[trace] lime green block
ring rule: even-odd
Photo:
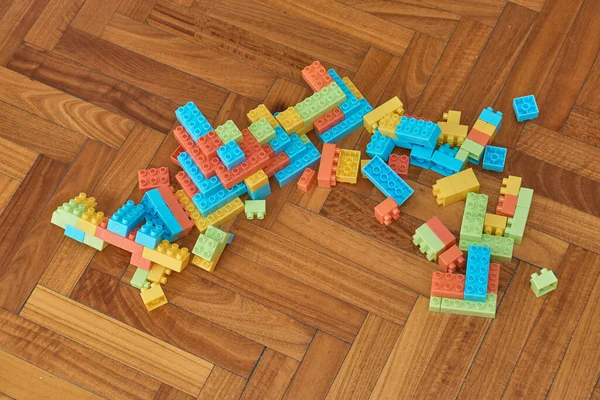
[[[69,200],[71,201],[61,204],[53,214],[51,221],[52,223],[61,227],[65,229],[67,225],[77,226],[77,222],[82,215],[87,209],[87,206],[84,204],[79,204],[73,199]]]
[[[51,219],[51,223],[60,227],[65,230],[67,225],[71,225],[73,224],[68,222],[73,222],[68,219],[70,218],[65,218],[60,212],[59,214],[58,210],[53,212]]]
[[[532,190],[534,189],[526,188],[520,188],[518,196],[517,205],[517,207],[521,207],[529,209],[531,206],[534,191]]]
[[[299,136],[299,138],[303,144],[305,144],[312,143],[306,134],[303,134]]]
[[[509,237],[504,237],[486,234],[483,234],[481,239],[476,241],[461,239],[459,243],[459,247],[465,254],[468,253],[468,249],[469,245],[473,244],[490,247],[491,251],[491,260],[494,261],[511,262],[514,245],[514,239]]]
[[[455,156],[455,158],[462,162],[463,166],[463,168],[467,161],[469,156],[469,152],[463,149],[459,149],[459,150]]]
[[[243,137],[241,132],[234,122],[232,120],[228,120],[222,125],[216,128],[216,132],[223,142],[223,143],[227,143],[233,140],[234,141],[239,143]]]
[[[444,248],[444,244],[431,229],[427,224],[423,224],[416,230],[413,236],[413,244],[419,247],[420,251],[425,254],[427,259],[430,261],[435,261]]]
[[[469,153],[469,157],[473,159],[478,163],[484,151],[484,146],[474,141],[466,138],[460,148],[468,152]]]
[[[149,276],[149,271],[141,268],[137,268],[130,282],[130,285],[141,290],[143,288],[149,288],[150,284],[147,280],[148,274]]]
[[[266,212],[266,200],[245,200],[245,211],[247,219],[251,220],[255,217],[258,219],[264,219]]]
[[[260,118],[259,120],[251,124],[248,129],[258,142],[261,146],[266,144],[270,141],[276,136],[276,132],[268,121],[264,118]]]
[[[202,233],[198,238],[193,248],[192,253],[200,257],[209,262],[214,261],[217,257],[223,250],[225,246],[225,243],[221,243],[209,237]]]
[[[513,217],[507,219],[507,224],[505,230],[504,236],[513,238],[515,243],[521,244],[523,237],[529,212],[529,208],[526,208],[517,206],[515,213]]]
[[[339,87],[336,82],[332,82],[331,84],[307,98],[293,107],[304,122],[304,126],[308,126],[321,116],[338,106],[346,100],[346,95]]]
[[[440,310],[442,298],[433,296],[430,297],[429,310],[431,312],[440,312]]]
[[[446,298],[442,298],[440,309],[440,312],[445,313],[490,318],[495,318],[496,310],[497,295],[492,293],[488,293],[485,302],[478,302]]]
[[[104,250],[107,246],[106,242],[86,232],[84,236],[84,238],[83,243],[100,251]]]
[[[470,192],[467,196],[460,234],[460,239],[464,239],[474,241],[478,241],[482,236],[488,200],[488,195]]]
[[[230,234],[214,226],[209,226],[205,232],[204,234],[208,237],[224,245],[227,243]]]
[[[548,293],[556,289],[558,280],[553,272],[553,271],[543,268],[539,274],[535,273],[532,274],[530,280],[531,284],[531,288],[536,296],[539,297]]]

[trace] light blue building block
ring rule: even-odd
[[[235,235],[233,233],[229,233],[228,240],[227,239],[227,244],[231,244]]]
[[[257,191],[252,191],[248,190],[248,196],[253,200],[260,200],[264,199],[269,195],[271,194],[271,190],[270,185],[267,181],[267,184],[264,185],[256,190]]]
[[[307,147],[299,138],[296,133],[294,133],[290,135],[289,134],[290,144],[286,147],[285,152],[290,159],[291,164],[295,159],[303,157],[303,154],[311,147]]]
[[[343,80],[334,69],[329,69],[328,72],[334,81],[346,95],[346,99],[339,107],[344,114],[345,115],[350,114],[354,110],[360,107],[360,103],[356,97],[349,88]]]
[[[166,203],[157,189],[152,189],[144,195],[142,202],[147,210],[149,210],[148,214],[152,216],[151,221],[157,225],[166,227],[166,229],[163,228],[165,234],[164,238],[170,241],[177,240],[183,231],[183,229],[172,212],[168,207]],[[171,234],[168,237],[166,234],[167,232]],[[157,224],[156,219],[161,222]]]
[[[120,209],[111,216],[108,222],[107,229],[112,232],[121,236],[125,237],[136,227],[141,224],[144,218],[144,207],[140,205],[136,206],[132,200],[128,200]]]
[[[139,229],[136,235],[135,242],[140,244],[143,246],[153,249],[164,239],[164,230],[161,225],[156,225],[151,221],[147,220],[145,224]]]
[[[321,156],[318,150],[313,146],[306,151],[301,158],[297,159],[289,165],[275,174],[275,178],[281,188],[302,174],[306,168],[314,166],[320,160]]]
[[[490,248],[486,246],[470,245],[468,253],[465,284],[464,293],[464,300],[483,302],[486,300],[491,252]]]
[[[64,235],[71,238],[75,240],[83,243],[85,236],[85,232],[74,226],[69,224],[67,224],[64,231]]]
[[[479,117],[479,119],[480,119],[489,124],[496,126],[497,130],[500,128],[502,119],[502,112],[498,111],[494,112],[492,108],[488,107],[483,110],[482,111]]]
[[[181,152],[177,158],[180,165],[201,193],[209,195],[222,188],[221,182],[216,175],[207,179],[187,152]]]
[[[459,150],[459,148],[457,147],[452,148],[449,144],[446,143],[446,144],[439,146],[437,150],[438,151],[442,152],[442,153],[452,157],[455,157]]]
[[[443,151],[436,150],[433,154],[431,161],[431,165],[430,169],[441,174],[445,176],[449,176],[459,172],[463,168],[463,163],[452,155],[445,154]]]
[[[420,146],[415,145],[412,148],[410,155],[410,164],[415,165],[419,167],[429,169],[431,166],[431,158],[434,152],[434,148],[427,148]]]
[[[359,106],[353,110],[353,112],[348,115],[345,114],[345,119],[322,134],[319,138],[325,143],[336,143],[349,135],[353,132],[362,127],[363,127],[363,117],[373,109],[364,98],[359,101]]]
[[[379,157],[385,161],[387,161],[394,148],[394,144],[390,138],[381,134],[377,128],[375,133],[371,137],[370,141],[366,147],[366,153],[372,158]]]
[[[519,122],[535,119],[539,116],[539,110],[534,95],[523,96],[525,97],[513,98],[513,106],[518,123]]]
[[[400,141],[429,148],[435,148],[436,146],[437,140],[441,133],[441,129],[437,124],[430,121],[417,120],[415,118],[403,116],[400,123],[396,128],[396,136]]]
[[[290,145],[291,141],[287,133],[280,126],[276,126],[275,129],[276,134],[275,138],[268,143],[273,150],[276,156],[277,155],[284,151],[288,145]]]
[[[227,169],[230,170],[235,167],[239,165],[246,160],[246,156],[238,144],[238,143],[232,140],[217,149],[217,154]]]
[[[483,158],[483,162],[482,169],[499,172],[504,172],[505,163],[507,154],[507,149],[502,147],[490,146],[488,145],[485,150],[485,153]]]
[[[201,137],[213,130],[213,128],[205,117],[194,103],[190,101],[185,106],[179,107],[176,111],[176,116],[179,121],[195,142]]]
[[[415,191],[401,178],[379,157],[375,157],[363,168],[362,173],[368,179],[387,197],[392,197],[397,204],[400,205],[404,203]]]
[[[392,141],[396,147],[399,147],[407,149],[412,149],[414,148],[413,144],[407,142],[399,139],[397,137],[395,138],[391,138]]]
[[[196,206],[203,217],[206,217],[212,213],[225,205],[234,199],[246,193],[246,185],[242,182],[241,182],[229,189],[222,188],[215,192],[209,195],[202,193],[197,194],[191,199]]]

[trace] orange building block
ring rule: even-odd
[[[142,269],[149,271],[152,265],[152,261],[146,259],[140,254],[132,253],[131,255],[130,264]]]
[[[485,147],[490,143],[491,137],[482,132],[479,131],[473,128],[469,133],[467,137],[467,139],[469,139]]]
[[[513,218],[517,206],[518,196],[507,194],[499,197],[498,205],[496,209],[496,214]]]
[[[186,236],[190,232],[194,225],[193,221],[192,221],[181,203],[180,204],[177,197],[174,193],[174,188],[170,186],[168,187],[162,187],[158,188],[160,194],[163,199],[181,227],[183,231],[180,235],[180,237]]]
[[[265,144],[263,147],[263,149],[266,153],[270,160],[271,159],[275,157],[274,149],[273,151],[272,147],[269,144]]]
[[[186,171],[181,171],[176,174],[176,179],[182,188],[191,199],[195,194],[199,193],[198,189],[185,172]]]
[[[441,254],[438,258],[438,263],[442,270],[443,271],[449,273],[454,273],[465,268],[466,260],[463,253],[457,245],[453,245],[448,249]]]
[[[302,73],[304,79],[314,92],[318,92],[319,91],[333,82],[332,78],[325,68],[322,65],[319,61],[315,61],[307,66],[303,68]]]
[[[391,154],[388,160],[388,164],[392,170],[402,178],[408,178],[408,175],[410,159],[409,156],[405,155]]]
[[[180,144],[171,155],[170,158],[173,163],[178,166],[180,166],[180,165],[177,158],[181,152],[185,151],[183,147]]]
[[[317,179],[318,187],[325,188],[329,188],[336,185],[336,177],[337,165],[339,161],[339,157],[340,149],[335,146],[335,144],[325,143],[323,146]]]
[[[222,164],[217,168],[216,173],[221,182],[226,189],[230,189],[235,185],[241,182],[261,169],[266,169],[270,162],[269,158],[264,150],[247,129],[242,129],[243,140],[238,144],[246,156],[246,161],[242,162],[240,165],[229,170]]]
[[[304,192],[308,192],[314,181],[316,176],[316,174],[314,170],[310,168],[306,168],[299,180],[298,183],[298,189]]]
[[[269,178],[279,171],[286,167],[290,164],[290,159],[284,151],[276,156],[270,159],[268,164],[263,169],[265,173]]]
[[[323,133],[344,120],[344,115],[340,108],[336,107],[319,118],[314,122],[314,130],[319,134]]]
[[[223,164],[217,156],[208,157],[202,153],[202,151],[198,148],[189,134],[185,130],[183,127],[179,126],[174,129],[174,136],[181,146],[190,156],[206,178],[214,176],[217,168]]]
[[[375,218],[382,224],[386,226],[390,226],[393,220],[398,220],[400,216],[400,211],[398,205],[394,199],[390,197],[388,198],[376,206],[374,209]]]
[[[490,265],[489,272],[488,285],[487,292],[489,293],[493,293],[497,294],[498,292],[499,283],[500,269],[500,264],[498,263],[491,263]]]
[[[439,272],[434,272],[432,277],[431,296],[441,297],[445,298],[462,299],[464,298],[464,291],[465,275]]]
[[[152,168],[144,170],[140,170],[138,173],[138,178],[139,188],[142,193],[152,189],[164,186],[168,186],[170,184],[169,169],[166,167],[162,167],[158,168]]]
[[[444,245],[444,250],[446,250],[452,246],[456,244],[456,238],[447,228],[436,215],[432,217],[426,223],[429,227],[436,235],[440,239]]]
[[[127,237],[123,237],[107,230],[108,217],[106,217],[97,228],[95,236],[100,239],[110,244],[120,248],[129,252],[135,254],[141,255],[143,251],[144,247],[140,244],[135,242],[136,235],[139,228],[137,228],[130,232]]]
[[[220,137],[216,133],[215,131],[210,131],[209,133],[199,138],[196,143],[201,152],[207,157],[213,157],[217,156],[217,149],[224,144]]]

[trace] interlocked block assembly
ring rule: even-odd
[[[379,157],[374,157],[363,169],[363,174],[387,197],[392,197],[400,207],[415,191],[407,184]]]
[[[465,275],[438,272],[434,272],[432,277],[431,296],[456,299],[463,299],[465,286]]]
[[[231,141],[240,142],[243,138],[240,130],[232,120],[228,120],[222,125],[216,128],[216,132],[220,139],[226,144]]]
[[[275,137],[269,141],[269,146],[273,151],[274,155],[280,154],[282,152],[290,145],[291,141],[287,133],[280,126],[276,126],[274,132],[275,130]]]
[[[519,195],[519,191],[521,187],[522,179],[521,177],[514,176],[510,176],[507,178],[503,178],[502,183],[503,187],[501,187],[500,192],[503,196],[508,194],[512,195],[517,196]]]
[[[301,158],[304,153],[309,147],[305,145],[295,133],[290,135],[289,136],[290,140],[290,144],[286,147],[285,152],[291,160],[292,164],[297,158]]]
[[[556,289],[558,280],[555,275],[553,271],[544,268],[538,273],[533,273],[530,278],[531,288],[535,295],[539,297],[548,293]]]
[[[360,162],[361,152],[354,150],[341,149],[339,155],[339,160],[337,169],[336,174],[336,181],[341,182],[356,184],[358,179],[358,174]]]
[[[440,179],[432,187],[432,191],[438,205],[449,205],[461,200],[466,199],[469,192],[479,192],[480,185],[472,169],[470,168],[453,175]]]
[[[268,178],[263,170],[259,170],[244,180],[244,183],[249,191],[255,191],[264,186],[268,184]]]
[[[85,232],[79,229],[72,225],[67,225],[64,231],[64,235],[73,239],[79,242],[83,243],[85,236]]]
[[[375,217],[382,225],[389,226],[394,220],[398,220],[400,217],[400,211],[397,203],[390,197],[388,197],[374,208]]]
[[[278,172],[290,165],[290,160],[286,153],[281,153],[276,156],[269,159],[267,165],[263,169],[265,173],[269,178],[273,176]]]
[[[377,127],[380,120],[389,114],[395,113],[401,116],[405,115],[404,114],[404,109],[402,103],[398,97],[394,97],[387,101],[371,111],[363,117],[364,122],[364,126],[369,133],[373,133]]]
[[[214,176],[206,178],[200,169],[192,159],[192,158],[187,152],[183,152],[178,156],[178,160],[181,167],[186,174],[191,180],[198,190],[200,192],[206,194],[212,193],[222,188],[218,178]]]
[[[239,145],[234,141],[230,141],[219,148],[217,151],[218,156],[228,170],[230,170],[235,167],[236,167],[246,160],[246,157]],[[262,122],[263,120],[268,126],[268,123],[263,118]]]
[[[340,108],[336,107],[323,115],[319,118],[315,120],[314,125],[315,130],[318,134],[322,134],[326,131],[330,129],[344,120],[344,115]]]
[[[489,270],[488,285],[487,292],[497,294],[499,287],[500,268],[501,268],[500,264],[491,262],[490,265]]]
[[[440,145],[437,150],[438,151],[442,153],[451,157],[455,157],[459,150],[459,148],[453,148],[448,144],[442,144],[444,145]]]
[[[136,206],[132,200],[128,200],[117,212],[111,216],[108,222],[108,230],[121,236],[125,237],[137,226],[141,223],[144,218],[145,211],[143,205],[138,205]]]
[[[90,234],[86,232],[84,238],[83,243],[99,251],[102,251],[107,247],[108,243],[107,243],[93,235]]]
[[[487,206],[488,196],[484,194],[469,193],[467,196],[461,227],[460,238],[477,242],[481,239],[483,232]]]
[[[109,244],[113,245],[131,253],[142,254],[144,247],[141,245],[135,242],[136,230],[133,231],[128,234],[127,237],[123,237],[108,230],[107,231],[108,218],[105,218],[97,228],[95,236]]]
[[[477,143],[484,147],[488,145],[491,141],[491,137],[488,135],[473,128],[469,133],[468,137],[466,138]]]
[[[221,189],[209,195],[202,193],[193,196],[192,200],[199,211],[205,217],[213,213],[234,199],[246,193],[246,186],[242,183],[238,183],[230,189]]]
[[[239,144],[246,157],[246,161],[242,162],[239,166],[235,167],[230,170],[221,164],[216,169],[216,174],[224,187],[229,190],[262,168],[269,177],[267,170],[270,160],[264,148],[259,145],[249,131],[245,129],[242,131],[244,139]]]
[[[270,141],[275,138],[276,134],[274,129],[265,118],[262,118],[257,121],[251,124],[248,129],[252,134],[256,140],[261,146],[266,144]]]
[[[344,94],[346,98],[340,105],[339,107],[343,114],[348,115],[354,111],[359,105],[359,101],[354,94],[346,84],[344,80],[340,78],[340,77],[334,69],[330,69],[328,72],[332,78],[335,83],[337,84]]]
[[[518,123],[519,122],[535,119],[539,116],[539,110],[534,95],[523,96],[525,97],[513,98],[513,106]]]
[[[430,121],[419,120],[411,117],[402,116],[401,122],[396,129],[396,135],[399,140],[413,145],[417,145],[429,148],[435,148],[439,137],[441,133],[440,127],[436,124]]]
[[[212,158],[217,156],[217,150],[224,145],[223,141],[220,138],[215,131],[212,131],[198,139],[196,143],[198,147],[202,154],[208,158]],[[191,152],[187,148],[186,151]]]
[[[176,179],[179,184],[189,197],[193,197],[195,194],[199,193],[198,189],[196,186],[192,181],[185,171],[179,171],[176,175]]]
[[[496,210],[496,214],[505,216],[509,217],[513,217],[517,206],[518,196],[513,195],[508,194],[499,197],[499,201]]]
[[[148,288],[150,287],[150,283],[147,279],[150,270],[146,270],[141,268],[137,268],[131,280],[130,281],[131,286],[141,290],[143,288]]]
[[[421,146],[413,146],[411,150],[410,157],[410,164],[415,165],[419,167],[429,169],[431,166],[431,158],[435,150],[432,148],[428,148]]]
[[[155,225],[152,221],[147,221],[137,232],[136,236],[135,241],[143,246],[151,248],[155,248],[163,239],[164,235],[164,231],[162,227]]]
[[[333,82],[332,78],[325,68],[322,65],[319,61],[315,61],[302,69],[302,76],[309,86],[313,91],[317,92],[319,91]]]
[[[330,129],[324,132],[319,138],[325,143],[335,143],[350,135],[350,134],[358,129],[362,126],[364,116],[372,110],[372,108],[364,98],[357,102],[357,105],[350,114],[345,114],[345,119],[340,123],[334,126]]]
[[[95,235],[96,230],[98,225],[101,223],[104,218],[104,212],[95,212],[95,208],[88,208],[81,216],[78,220],[75,226],[79,229],[91,235]]]
[[[491,250],[491,260],[503,262],[511,262],[514,245],[514,239],[507,237],[494,236],[484,233],[479,241],[473,241],[461,239],[459,245],[460,250],[467,253],[470,245],[475,244],[481,246],[488,246]]]
[[[160,284],[154,284],[149,288],[143,287],[141,290],[141,296],[142,300],[148,311],[151,311],[163,305],[168,303],[168,302]]]
[[[464,292],[464,299],[467,300],[483,302],[486,300],[486,296],[488,285],[489,271],[491,252],[490,247],[471,245],[469,248],[467,263],[466,280]]]
[[[431,158],[431,164],[430,169],[445,176],[449,176],[458,173],[462,169],[463,163],[459,160],[454,157],[443,152],[445,151],[436,150],[433,154]]]
[[[444,246],[443,252],[452,246],[456,244],[456,239],[452,233],[448,229],[437,216],[434,216],[427,221],[426,222],[427,225],[442,242]]]
[[[208,178],[214,175],[214,171],[217,165],[213,165],[216,161],[216,164],[222,164],[216,156],[216,149],[214,150],[215,156],[213,157],[206,156],[196,145],[189,134],[181,127],[176,127],[174,131],[174,136],[184,150],[177,157],[179,166],[180,164],[181,154],[186,153],[189,157],[196,165],[200,170],[204,176]],[[204,142],[207,143],[212,143],[211,139],[202,139],[204,136],[211,137],[211,132],[198,139],[198,143]]]
[[[484,233],[492,235],[503,236],[506,228],[507,222],[507,217],[505,216],[498,215],[486,213],[485,217],[484,226]]]
[[[273,128],[279,126],[275,118],[272,114],[264,104],[260,104],[254,109],[248,112],[247,116],[250,123],[256,122],[262,118],[266,119]]]
[[[485,302],[476,302],[465,300],[442,298],[441,302],[440,311],[441,313],[455,314],[488,318],[495,318],[496,311],[497,295],[492,293],[488,293]]]
[[[376,131],[372,136],[370,141],[366,147],[366,153],[372,158],[378,157],[385,161],[387,161],[394,147],[394,144],[390,138],[382,135],[379,131],[379,127]]]
[[[245,203],[245,209],[244,209],[247,219],[251,220],[255,218],[260,219],[264,219],[266,212],[266,200],[246,200]]]
[[[166,284],[168,280],[167,276],[169,276],[173,271],[159,264],[153,263],[150,270],[148,272],[147,279],[151,284],[154,283],[161,284]]]
[[[503,114],[499,111],[495,111],[490,107],[486,107],[480,114],[479,119],[487,123],[495,126],[500,129]]]
[[[190,135],[195,142],[202,136],[213,130],[212,127],[206,118],[199,110],[193,102],[188,102],[185,106],[179,107],[176,111],[176,117]]]
[[[334,108],[339,106],[346,100],[346,96],[336,82],[333,82],[326,87],[308,97],[294,107],[297,113],[304,122],[303,126],[307,126],[314,123],[313,122],[318,118]]]
[[[153,250],[144,246],[142,256],[145,258],[153,262],[164,266],[177,272],[181,272],[186,267],[189,262],[189,251],[186,247],[179,248],[179,245],[175,244],[170,244],[168,241],[164,240]]]
[[[304,123],[301,117],[293,107],[289,107],[284,111],[279,113],[275,117],[277,121],[285,131],[289,134],[298,131],[304,127]]]
[[[442,270],[443,271],[449,273],[456,273],[459,269],[464,270],[466,261],[463,252],[459,249],[457,245],[454,245],[448,249],[441,254],[438,258],[438,263]]]
[[[488,170],[498,172],[503,172],[504,170],[507,153],[507,149],[499,147],[491,146],[487,146],[485,149],[485,153],[482,166],[484,170]]]
[[[408,172],[409,168],[410,160],[409,156],[405,155],[391,154],[388,159],[388,164],[393,171],[397,173],[400,177],[404,178],[408,178]]]
[[[271,194],[271,188],[269,183],[266,184],[259,188],[254,191],[248,190],[247,193],[249,197],[253,200],[260,200],[264,199]]]
[[[478,164],[483,154],[484,150],[484,146],[474,141],[467,138],[463,143],[460,148],[460,149],[465,151],[469,153],[468,160],[473,163]]]
[[[380,120],[376,129],[384,136],[396,139],[396,129],[401,120],[401,116],[395,113],[391,113],[386,115]]]
[[[176,165],[179,166],[179,164],[177,158],[180,153],[184,151],[185,151],[183,147],[180,144],[171,155],[170,158],[171,162]]]
[[[211,238],[205,234],[201,234],[198,238],[193,248],[192,253],[210,262],[215,260],[218,254],[222,252],[224,248],[226,243],[221,243]]]
[[[166,167],[162,167],[158,168],[153,168],[145,170],[139,170],[138,175],[139,190],[143,193],[151,189],[163,186],[169,186],[170,184],[169,169]]]
[[[151,261],[144,258],[140,252],[140,254],[132,253],[131,256],[130,260],[130,264],[136,266],[137,268],[149,271],[152,265]]]
[[[343,81],[355,97],[359,100],[363,99],[364,97],[354,84],[348,77],[344,77],[343,80]]]
[[[310,168],[306,168],[299,180],[298,183],[298,189],[304,192],[308,192],[308,191],[312,185],[315,180],[316,176],[316,172],[312,169]]]
[[[440,127],[441,131],[437,144],[440,145],[446,143],[452,146],[459,147],[467,136],[468,126],[460,124],[461,112],[458,111],[451,110],[443,114],[443,121],[438,122],[438,126]]]
[[[303,154],[301,158],[296,159],[287,166],[275,174],[275,178],[281,188],[293,180],[299,177],[306,168],[315,166],[319,162],[321,155],[312,143],[309,145],[304,145],[308,148]]]
[[[200,233],[204,233],[209,226],[219,226],[225,223],[239,214],[244,211],[244,203],[238,198],[236,198],[205,218],[203,217],[193,203],[190,197],[185,194],[181,189],[175,193],[180,203],[200,232]]]
[[[420,251],[425,254],[427,259],[430,261],[436,261],[438,257],[444,250],[444,244],[435,234],[427,224],[423,224],[416,230],[413,236],[413,244],[419,247]]]
[[[513,217],[508,218],[504,235],[513,238],[515,243],[520,244],[522,241],[531,205],[533,194],[533,190],[528,188],[520,188],[516,209]]]

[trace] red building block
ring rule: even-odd
[[[304,79],[311,88],[315,92],[319,91],[333,82],[332,78],[325,68],[323,67],[319,61],[314,61],[313,63],[305,67],[302,71],[302,75]]]
[[[181,171],[176,174],[176,179],[186,194],[191,198],[196,194],[199,193],[199,190],[184,171]]]
[[[391,154],[388,160],[388,164],[400,177],[404,178],[408,178],[408,174],[410,159],[408,155]]]
[[[141,255],[143,251],[144,246],[135,242],[135,237],[139,228],[139,227],[130,232],[127,237],[123,237],[107,230],[107,226],[109,217],[105,217],[96,230],[95,236],[104,241],[110,244],[132,253],[135,254]]]
[[[491,138],[491,137],[482,132],[479,131],[473,128],[469,133],[467,137],[467,139],[469,139],[484,146],[484,147],[488,145]]]
[[[152,263],[150,260],[146,259],[140,254],[138,254],[132,253],[131,255],[130,264],[142,269],[146,270],[150,270]]]
[[[246,156],[246,161],[242,162],[240,165],[229,170],[222,164],[216,169],[216,173],[224,187],[228,189],[241,182],[259,170],[264,169],[269,165],[270,161],[265,151],[247,129],[243,129],[242,132],[243,136],[243,140],[239,143],[240,147]]]
[[[388,226],[394,221],[392,220],[398,220],[400,216],[400,211],[397,203],[390,197],[389,197],[376,206],[374,209],[375,218],[383,225]]]
[[[340,108],[336,107],[321,117],[316,120],[313,125],[315,130],[319,135],[326,131],[330,129],[344,120],[344,115]]]
[[[335,146],[335,144],[325,143],[323,146],[317,179],[318,183],[318,187],[325,188],[329,188],[336,185],[336,174],[339,158],[340,149]]]
[[[270,160],[271,159],[275,157],[274,149],[273,151],[272,147],[269,144],[265,144],[263,147],[263,149],[266,153]]]
[[[195,144],[193,140],[183,127],[179,126],[174,129],[174,136],[181,146],[190,156],[199,168],[205,177],[209,178],[215,175],[216,169],[222,164],[220,160],[217,156],[209,157],[205,156]]]
[[[170,184],[169,169],[168,167],[161,167],[159,168],[152,168],[145,170],[140,170],[138,173],[138,178],[139,188],[142,193],[144,193],[148,190],[164,186],[168,186]]]
[[[180,165],[177,158],[179,154],[185,151],[183,147],[179,145],[176,149],[171,155],[170,158],[173,163],[178,166],[180,166]]]
[[[432,217],[426,223],[429,227],[444,244],[444,250],[446,250],[452,246],[456,244],[456,238],[447,228],[436,215]]]
[[[500,196],[499,199],[498,205],[496,209],[496,214],[505,216],[513,218],[515,213],[518,199],[518,196],[507,194],[506,195]]]
[[[456,273],[459,269],[464,271],[466,262],[464,255],[457,245],[453,245],[448,249],[441,254],[438,258],[438,263],[442,270],[443,271],[449,273]]]
[[[312,185],[316,177],[316,174],[314,170],[310,168],[306,168],[299,180],[298,183],[298,189],[304,192],[308,192],[309,189]]]
[[[489,293],[493,293],[497,294],[498,292],[499,283],[500,269],[500,264],[498,263],[491,263],[490,265],[489,272],[488,285],[487,292]]]
[[[269,163],[263,169],[265,173],[269,178],[279,171],[286,167],[290,164],[290,160],[286,153],[282,152],[273,158],[269,159]]]
[[[170,186],[168,187],[162,187],[158,188],[160,194],[163,199],[181,227],[182,227],[182,232],[180,235],[180,237],[186,236],[190,232],[194,225],[188,214],[185,210],[183,205],[179,202],[177,197],[174,193],[174,188]]]
[[[223,142],[220,138],[214,131],[210,131],[209,133],[205,135],[200,137],[196,143],[201,152],[207,157],[210,158],[217,156],[217,149],[225,144]]]
[[[434,272],[432,277],[431,296],[458,299],[464,299],[464,291],[465,275],[438,272]]]

